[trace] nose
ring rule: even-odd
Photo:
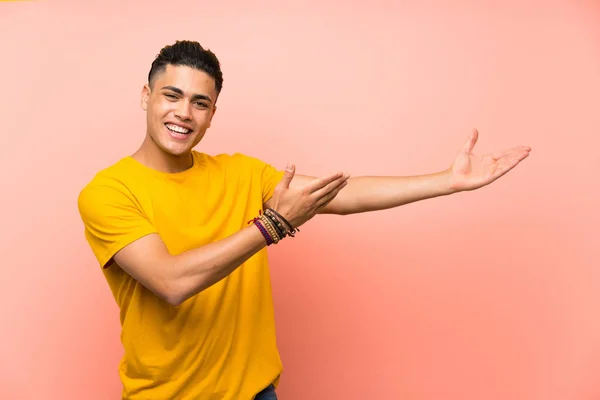
[[[189,120],[191,119],[190,106],[186,101],[180,101],[178,104],[177,108],[175,110],[175,116],[180,119],[183,120]]]

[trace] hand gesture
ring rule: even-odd
[[[284,176],[280,183],[276,186],[271,202],[272,208],[280,214],[295,228],[297,228],[312,218],[324,207],[328,204],[336,197],[340,190],[346,186],[350,174],[338,173],[312,180],[305,187],[298,187],[291,185],[295,172],[295,165],[288,165],[285,171]]]
[[[478,138],[478,132],[475,128],[454,161],[451,168],[453,190],[460,191],[473,190],[489,184],[498,179],[512,169],[528,156],[531,149],[529,146],[519,146],[504,151],[491,154],[476,155],[472,152]]]

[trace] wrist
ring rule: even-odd
[[[259,216],[249,221],[248,224],[254,224],[257,229],[259,230],[265,241],[267,246],[274,244],[276,244],[288,236],[293,236],[300,229],[293,228],[289,222],[281,215],[271,208],[267,208],[264,212],[261,212]]]
[[[457,184],[453,173],[452,168],[450,168],[441,172],[440,173],[441,183],[441,187],[444,194],[453,194],[461,191],[461,188]]]
[[[277,226],[284,236],[293,236],[299,229],[293,226],[293,224],[285,217],[280,213],[273,208],[267,208],[265,211],[265,215],[270,218],[273,224]]]

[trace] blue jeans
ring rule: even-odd
[[[277,394],[276,394],[274,385],[271,384],[266,388],[260,392],[255,396],[254,400],[277,400]]]

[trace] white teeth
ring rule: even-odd
[[[167,128],[175,132],[179,133],[186,134],[190,132],[190,130],[173,124],[166,124]]]

